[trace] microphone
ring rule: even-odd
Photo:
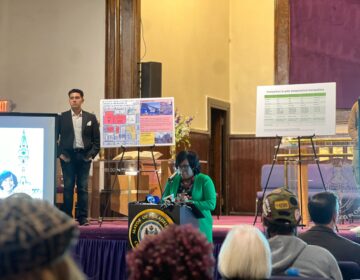
[[[160,200],[158,196],[154,196],[150,194],[149,193],[146,197],[146,200],[144,200],[148,203],[153,204],[157,204],[161,201]]]
[[[177,168],[174,173],[168,178],[168,182],[169,180],[170,182],[174,180],[172,179],[176,178],[174,177],[179,174],[179,170]]]

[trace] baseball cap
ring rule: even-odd
[[[283,187],[274,190],[269,194],[268,194],[263,202],[263,217],[270,222],[278,222],[293,225],[297,225],[300,220],[300,214],[298,200],[295,194],[294,194],[287,189]]]

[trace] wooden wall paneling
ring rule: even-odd
[[[208,133],[206,132],[195,131],[191,131],[190,136],[191,147],[188,149],[197,153],[201,161],[205,161],[206,163],[201,163],[201,168],[203,173],[208,174],[208,169],[209,153],[210,137]]]
[[[267,164],[272,162],[274,151],[274,147],[276,144],[276,138],[257,138],[253,136],[230,136],[230,165],[229,204],[229,214],[251,213],[253,214],[255,210],[255,205],[256,193],[260,188],[260,184],[261,168],[263,164]]]

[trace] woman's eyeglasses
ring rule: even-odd
[[[190,165],[179,165],[178,169],[179,168],[181,170],[186,170],[190,168]]]

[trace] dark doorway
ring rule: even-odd
[[[227,214],[228,212],[227,206],[228,196],[227,190],[228,190],[227,176],[228,152],[229,119],[229,107],[219,106],[218,101],[214,103],[214,99],[209,106],[209,114],[210,112],[209,120],[211,121],[210,126],[210,139],[209,162],[209,174],[213,180],[215,185],[217,196],[217,203],[216,208],[213,214],[218,215]],[[221,102],[222,106],[223,104],[230,106],[226,103]]]

